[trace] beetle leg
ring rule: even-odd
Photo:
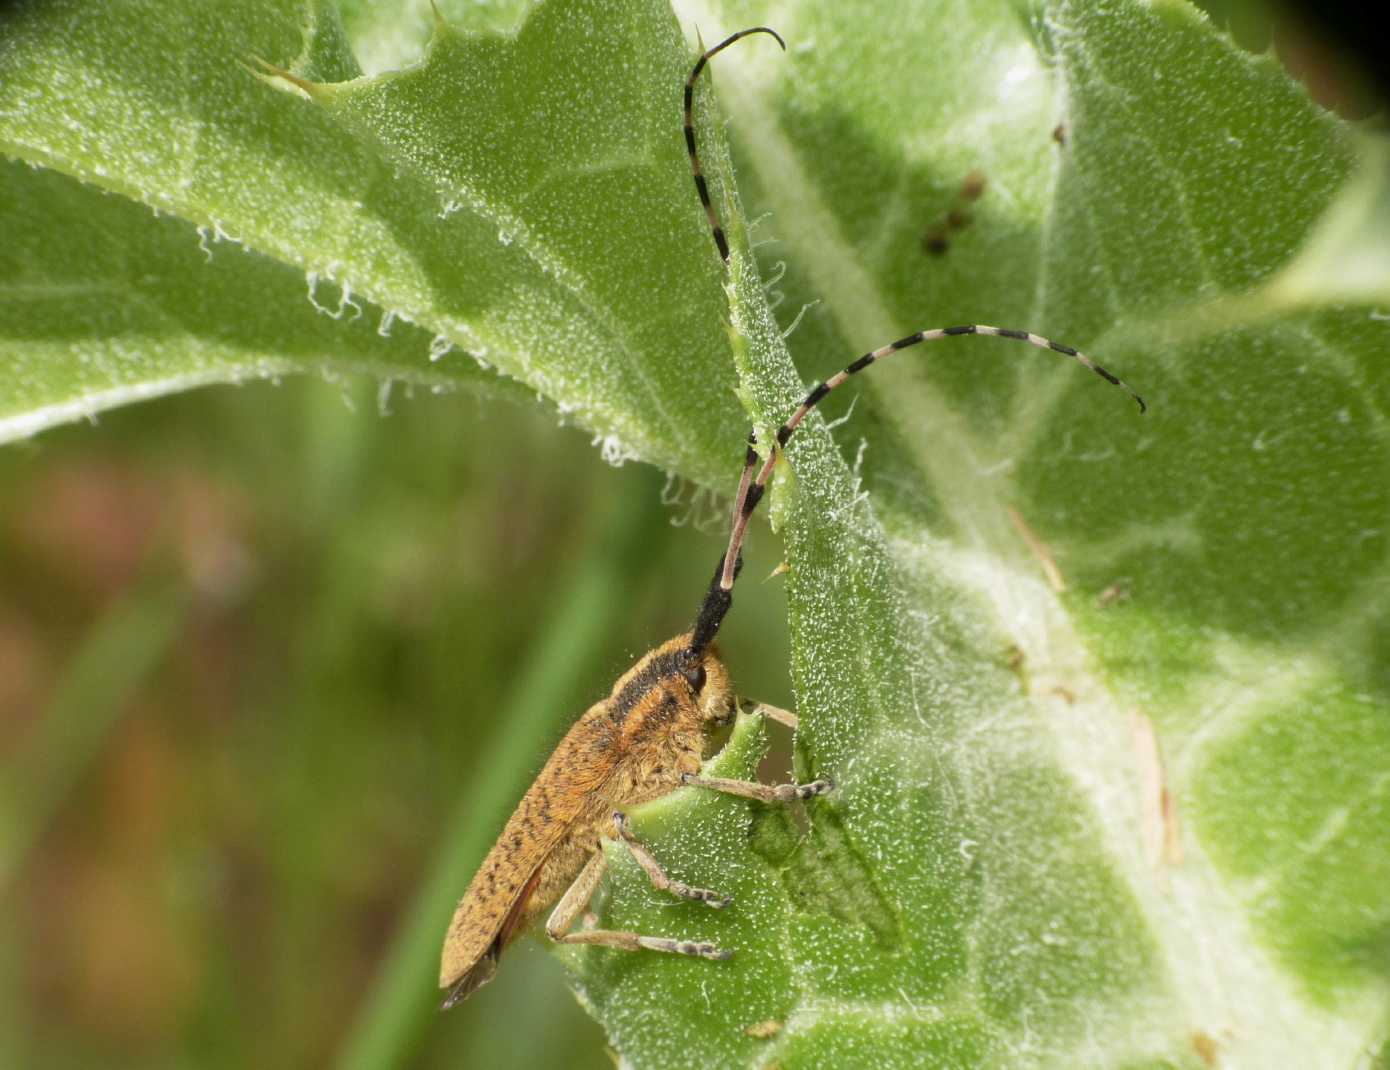
[[[600,850],[595,852],[553,911],[545,926],[546,934],[559,943],[608,946],[628,950],[648,949],[718,960],[730,958],[733,952],[721,950],[711,943],[642,936],[635,933],[596,929],[570,933],[569,929],[583,911],[601,879],[606,867],[604,853]]]
[[[634,858],[647,874],[656,889],[666,891],[680,897],[700,901],[716,909],[722,908],[732,903],[732,897],[706,889],[692,887],[669,877],[643,844],[631,832],[626,815],[621,812],[613,812],[613,823],[618,836],[624,841]]]
[[[603,853],[600,849],[591,856],[578,876],[566,891],[552,912],[546,924],[546,932],[552,939],[561,940],[586,908],[603,875],[606,865]]]
[[[748,712],[776,721],[795,731],[799,728],[799,719],[795,713],[769,704],[759,702],[754,704]]]
[[[766,785],[759,783],[728,778],[708,777],[692,774],[683,774],[682,784],[700,787],[766,803],[786,803],[827,794],[835,788],[834,780],[823,778],[804,784]]]

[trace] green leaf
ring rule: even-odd
[[[0,357],[6,387],[0,397],[0,441],[14,440],[75,419],[94,419],[104,409],[202,385],[311,372],[330,377],[362,372],[382,379],[445,389],[465,386],[489,396],[525,398],[515,385],[485,373],[473,361],[431,362],[442,347],[426,330],[388,317],[340,292],[319,295],[317,308],[307,300],[304,276],[288,266],[226,243],[224,234],[167,215],[156,219],[149,209],[122,198],[106,196],[65,176],[0,160]]]
[[[863,377],[838,451],[820,414],[809,417],[777,471],[770,510],[785,539],[799,731],[795,775],[833,775],[840,789],[796,815],[686,789],[643,809],[634,825],[674,876],[736,896],[725,912],[660,896],[616,845],[604,924],[716,942],[737,952],[727,963],[568,948],[577,988],[629,1065],[1351,1066],[1390,1032],[1390,638],[1389,242],[1383,144],[1322,112],[1270,57],[1248,56],[1179,1],[783,6],[786,57],[756,38],[713,62],[731,154],[699,93],[703,156],[736,251],[726,281],[691,188],[680,132],[680,86],[693,55],[670,13],[652,4],[550,1],[506,37],[437,28],[417,67],[363,78],[346,40],[379,24],[360,6],[342,23],[316,5],[110,5],[77,20],[75,4],[23,9],[0,43],[0,144],[7,153],[158,207],[176,221],[42,173],[10,172],[32,198],[72,198],[123,238],[84,262],[103,275],[126,244],[164,274],[148,288],[184,307],[179,283],[209,291],[162,349],[143,326],[85,327],[112,355],[94,363],[38,304],[80,257],[7,261],[41,266],[5,294],[47,334],[49,385],[2,401],[11,417],[100,395],[116,357],[144,362],[136,383],[275,354],[265,329],[234,314],[283,302],[284,346],[310,367],[328,345],[382,374],[452,374],[472,361],[423,359],[435,335],[495,366],[595,433],[611,457],[635,455],[720,490],[731,488],[749,415],[766,443],[807,387],[862,352],[922,328],[975,321],[1031,330],[1082,348],[1137,387],[1152,407],[1141,420],[1120,393],[1057,355],[975,337],[910,349]],[[306,272],[364,298],[422,332],[382,342],[302,300]],[[193,281],[194,225],[234,234],[256,254],[215,252],[216,280]],[[763,11],[734,3],[682,16],[714,36],[764,19]],[[746,721],[716,766],[752,774],[762,731]],[[291,75],[258,82],[234,61],[255,53]],[[21,370],[26,334],[5,327],[2,359]],[[23,212],[9,212],[3,233],[37,233]],[[376,54],[409,57],[409,34]]]
[[[1385,172],[1355,163],[1355,141],[1268,61],[1241,54],[1185,6],[1048,6],[1029,24],[974,6],[883,14],[804,8],[786,16],[792,51],[783,78],[742,78],[734,56],[721,68],[750,216],[770,210],[788,307],[818,300],[793,341],[810,335],[809,365],[825,374],[856,353],[919,328],[975,319],[1033,329],[1082,346],[1142,388],[1153,410],[1140,422],[1091,378],[1018,352],[935,352],[868,380],[853,419],[880,537],[844,467],[815,438],[792,445],[787,557],[804,774],[834,772],[843,784],[814,827],[842,830],[849,857],[811,837],[798,863],[768,867],[748,909],[763,919],[718,982],[737,991],[726,1012],[691,1012],[690,1029],[653,1029],[654,1009],[700,1004],[712,985],[665,989],[661,964],[631,964],[617,993],[585,988],[623,1053],[637,1064],[924,1065],[1200,1065],[1207,1057],[1254,1065],[1350,1065],[1387,1030],[1387,820],[1386,505],[1384,258],[1389,233],[1344,221],[1377,219]],[[734,321],[751,339],[743,369],[762,425],[774,426],[800,396],[755,299]],[[755,821],[746,858],[707,842],[672,841],[686,881],[746,888],[762,836]],[[648,893],[646,904],[606,923],[720,939],[722,927]],[[923,255],[922,239],[977,168],[988,186],[945,256]],[[1008,518],[1011,507],[1040,535],[1069,585],[1055,593]],[[740,1033],[766,1016],[784,1027],[768,1041]],[[1175,801],[1172,834],[1163,826],[1161,784]],[[919,83],[929,54],[933,92],[894,89]],[[1349,248],[1360,270],[1330,273]]]
[[[131,2],[89,13],[84,5],[53,3],[11,15],[0,60],[0,150],[139,199],[301,271],[299,321],[323,310],[356,321],[364,298],[378,306],[365,320],[426,324],[441,350],[453,345],[538,391],[598,435],[613,460],[638,455],[714,483],[724,470],[716,461],[742,435],[722,322],[724,299],[701,217],[689,214],[689,181],[677,117],[685,56],[670,12],[649,6],[543,7],[513,43],[439,26],[422,66],[409,71],[329,85],[358,73],[335,13],[324,5],[250,0],[218,8]],[[99,407],[107,381],[68,374],[30,389],[56,405]],[[414,337],[412,359],[377,371],[438,382],[443,371],[474,380],[461,353],[429,366],[430,345]],[[690,397],[709,392],[722,399],[697,426],[678,417]],[[174,376],[188,364],[173,354],[140,371],[141,383]],[[254,56],[293,71],[293,79],[251,77],[243,64]],[[36,378],[15,345],[16,378]],[[626,48],[640,61],[613,61]]]
[[[525,396],[457,357],[439,361],[451,343],[359,299],[307,239],[296,243],[293,227],[334,229],[336,219],[315,219],[294,186],[319,162],[348,166],[344,153],[332,162],[329,148],[236,63],[252,47],[280,39],[300,41],[296,20],[267,5],[243,5],[215,18],[162,5],[112,5],[97,13],[78,5],[54,4],[7,11],[0,23],[0,152],[55,170],[41,173],[9,161],[0,166],[0,363],[7,385],[0,397],[0,442],[118,405],[200,385],[315,370],[330,376],[358,372],[444,389],[463,384],[493,395]],[[304,37],[326,70],[354,71],[341,39],[307,24]],[[272,229],[289,245],[259,244],[254,239]],[[239,206],[261,215],[255,228],[234,210]],[[127,195],[104,198],[94,187]],[[277,189],[249,179],[268,176]],[[93,184],[81,186],[56,170]]]

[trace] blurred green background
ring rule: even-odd
[[[496,982],[449,1015],[437,1013],[437,953],[452,907],[509,811],[564,729],[641,651],[687,625],[722,547],[723,512],[642,466],[606,467],[584,437],[546,412],[398,389],[382,404],[376,384],[294,380],[204,391],[127,409],[0,451],[0,1039],[0,1066],[37,1067],[395,1065],[428,1066],[609,1066],[602,1036],[565,987],[562,967],[529,938],[510,950]],[[790,704],[781,580],[761,581],[777,564],[776,541],[761,533],[723,643],[744,693]]]

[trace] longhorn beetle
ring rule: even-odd
[[[520,802],[457,907],[443,945],[439,986],[449,989],[443,1007],[454,1006],[492,978],[503,949],[529,923],[558,901],[544,928],[555,942],[606,946],[631,951],[646,949],[719,960],[733,953],[711,943],[601,929],[570,930],[590,900],[606,869],[599,839],[607,834],[623,840],[656,888],[721,910],[732,900],[716,891],[691,887],[669,876],[630,830],[623,809],[655,799],[683,785],[692,785],[766,803],[782,803],[824,795],[835,787],[828,775],[804,784],[769,785],[700,775],[711,731],[730,723],[739,705],[731,680],[712,643],[731,604],[749,519],[763,496],[777,457],[807,414],[829,393],[854,374],[904,348],[957,335],[989,335],[1018,340],[1068,356],[1129,394],[1144,412],[1143,400],[1119,379],[1076,350],[1026,331],[971,324],[921,331],[864,354],[840,372],[813,387],[760,456],[755,431],[750,435],[733,508],[730,538],[692,627],[645,654],[615,683],[608,697],[592,705],[566,734]],[[700,167],[692,118],[693,87],[710,58],[744,36],[768,33],[786,48],[777,32],[761,26],[738,32],[703,53],[684,82],[684,134],[694,181],[721,259],[727,264],[730,251]],[[795,728],[795,715],[761,705],[758,710]]]

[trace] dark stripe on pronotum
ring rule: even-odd
[[[610,705],[610,716],[616,723],[622,723],[631,711],[659,680],[675,674],[683,667],[683,660],[678,653],[668,653],[652,658],[629,680]]]

